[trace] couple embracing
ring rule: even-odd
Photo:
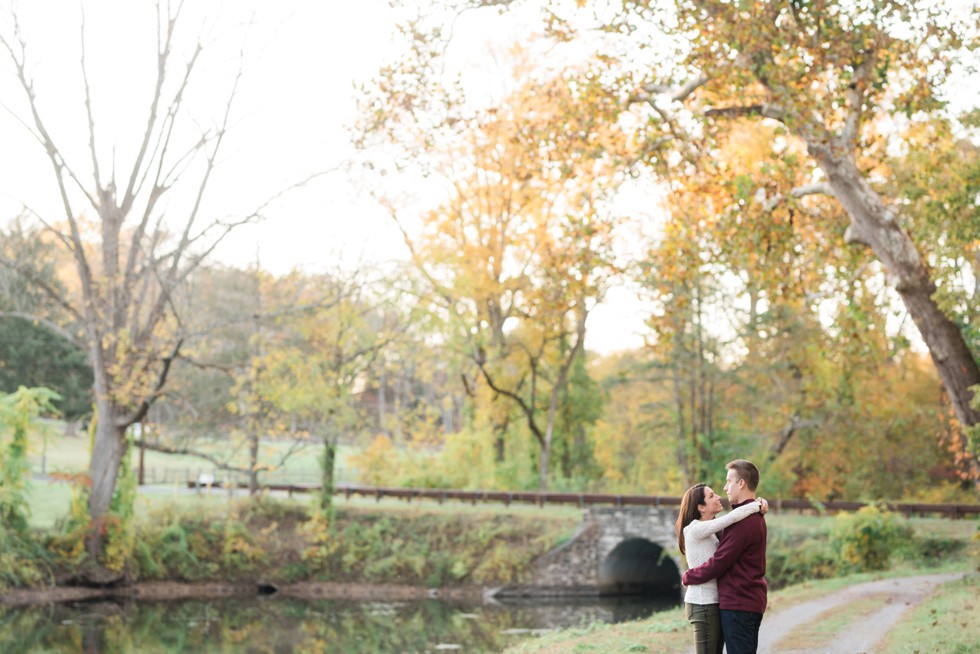
[[[724,645],[729,654],[753,654],[757,651],[759,628],[767,605],[766,560],[767,527],[763,516],[768,510],[768,502],[754,495],[759,482],[759,470],[751,462],[739,459],[727,464],[725,490],[733,510],[721,517],[716,517],[722,510],[721,497],[703,483],[690,487],[683,497],[676,526],[680,551],[686,555],[689,569],[683,576],[686,615],[693,626],[697,654],[721,654]]]

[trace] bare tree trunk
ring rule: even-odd
[[[897,218],[865,180],[851,156],[834,156],[827,147],[809,147],[827,177],[833,193],[849,214],[851,221],[845,237],[848,243],[859,243],[869,247],[884,265],[891,282],[901,297],[929,350],[959,422],[966,428],[980,424],[980,411],[971,407],[972,392],[969,387],[980,384],[980,370],[958,327],[946,316],[933,299],[936,289],[925,262],[910,237],[897,223]]]
[[[101,397],[96,402],[98,412],[95,439],[89,465],[89,475],[91,482],[89,501],[89,512],[93,523],[86,538],[86,549],[89,558],[86,563],[86,581],[101,585],[119,582],[124,576],[122,571],[117,572],[108,570],[101,564],[99,557],[103,550],[104,534],[103,524],[109,512],[122,460],[126,450],[125,428],[118,426],[116,417],[118,410],[112,403]]]
[[[145,420],[141,423],[142,427],[140,435],[139,460],[138,463],[138,485],[142,486],[145,482],[145,452],[148,433]]]
[[[259,493],[258,467],[260,438],[259,433],[259,427],[256,421],[252,421],[252,428],[249,437],[250,442],[249,455],[249,491],[250,495],[255,496]]]
[[[379,433],[390,437],[390,433],[388,426],[386,399],[386,391],[387,381],[386,366],[382,364],[380,373],[378,399],[377,404],[378,411]]]
[[[337,444],[335,439],[329,435],[324,437],[324,448],[323,457],[321,463],[321,487],[319,497],[319,505],[321,513],[331,524],[333,521],[333,506],[332,501],[335,488],[335,465]]]
[[[495,463],[503,463],[506,455],[506,445],[504,432],[498,429],[495,439],[494,445],[495,459]]]
[[[549,405],[544,440],[541,449],[539,472],[539,488],[542,493],[548,490],[548,477],[555,419],[557,409],[558,397],[560,389],[557,383],[551,390],[549,401]]]

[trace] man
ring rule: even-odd
[[[762,513],[756,513],[725,529],[720,536],[718,549],[709,561],[684,573],[682,581],[686,585],[702,584],[712,579],[717,579],[721,625],[728,654],[753,654],[757,651],[759,630],[767,604],[767,584],[765,579],[767,527]],[[755,500],[759,477],[758,467],[746,460],[738,459],[727,464],[725,489],[732,509]]]

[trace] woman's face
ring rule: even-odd
[[[722,511],[722,504],[721,497],[714,492],[710,487],[705,487],[705,496],[704,503],[698,505],[698,509],[703,519],[712,519],[716,515]]]

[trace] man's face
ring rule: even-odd
[[[739,478],[735,470],[729,469],[726,476],[726,482],[724,488],[731,504],[736,504],[741,501],[743,490],[745,487],[745,482]]]

